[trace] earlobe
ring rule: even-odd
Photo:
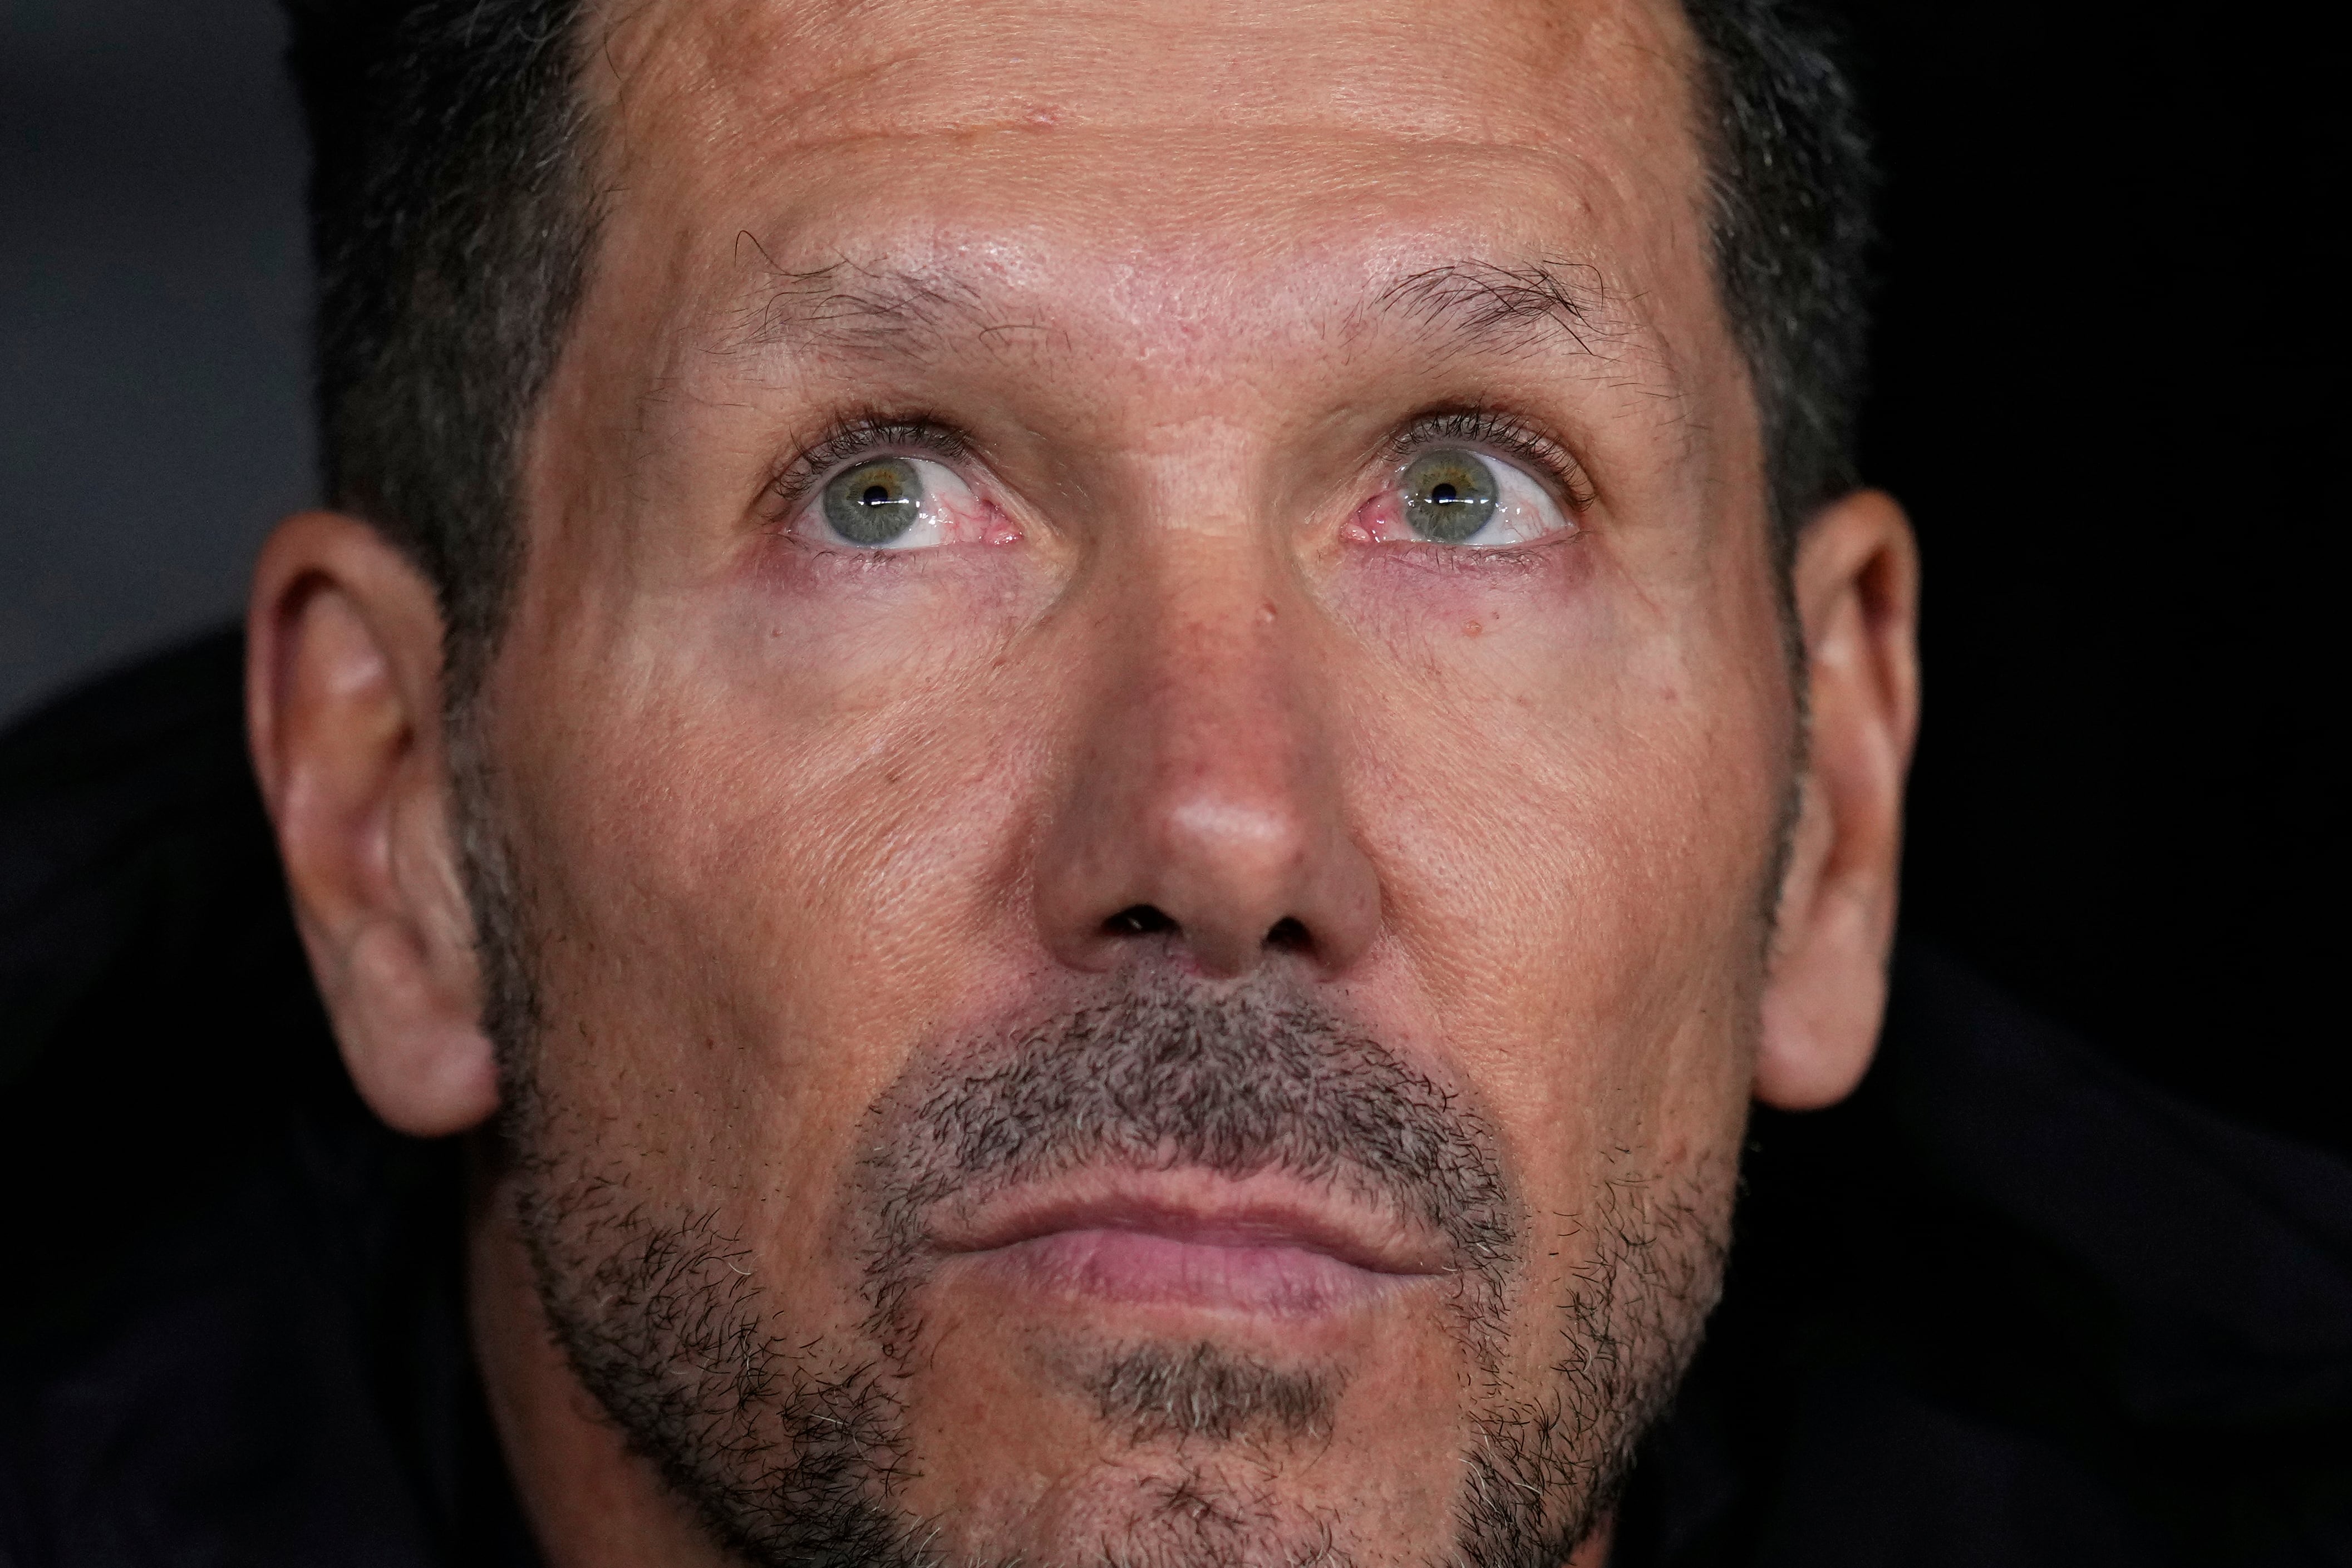
[[[1881,1023],[1897,900],[1904,783],[1917,721],[1917,558],[1908,522],[1890,497],[1862,491],[1834,503],[1812,519],[1800,542],[1793,585],[1804,638],[1811,725],[1799,811],[1779,904],[1770,969],[1763,999],[1755,1093],[1767,1104],[1793,1111],[1828,1105],[1850,1092],[1867,1069]]]
[[[481,1030],[472,929],[447,815],[439,707],[440,622],[430,584],[376,529],[346,516],[312,512],[289,518],[269,539],[257,569],[247,622],[247,715],[254,760],[279,845],[299,928],[354,1085],[380,1117],[404,1133],[438,1136],[479,1125],[498,1106],[494,1054]]]

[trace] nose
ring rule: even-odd
[[[1376,870],[1349,833],[1306,625],[1313,612],[1297,601],[1286,612],[1252,573],[1234,582],[1195,577],[1179,592],[1148,582],[1133,586],[1103,621],[1085,662],[1094,671],[1059,803],[1040,848],[1035,883],[1039,919],[1049,947],[1062,962],[1090,972],[1111,968],[1155,946],[1174,944],[1205,976],[1240,977],[1279,953],[1301,957],[1326,977],[1346,971],[1370,946],[1381,918]]]

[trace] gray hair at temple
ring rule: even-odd
[[[556,361],[580,297],[598,228],[591,118],[578,83],[583,0],[289,0],[292,68],[313,141],[310,226],[318,275],[315,387],[328,497],[394,539],[435,584],[446,629],[447,705],[462,711],[493,652],[520,558],[516,486],[522,431]],[[1804,518],[1856,483],[1853,440],[1864,379],[1872,166],[1866,140],[1827,24],[1785,0],[1683,0],[1700,47],[1715,270],[1727,315],[1748,363],[1760,414],[1776,551],[1784,564]]]

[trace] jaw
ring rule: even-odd
[[[705,1444],[698,1461],[649,1420],[649,1406],[550,1354],[544,1297],[572,1290],[555,1314],[575,1331],[593,1294],[635,1279],[611,1232],[603,1257],[577,1245],[531,1288],[524,1238],[495,1202],[478,1219],[475,1317],[501,1429],[555,1564],[614,1564],[571,1518],[628,1514],[630,1539],[679,1541],[676,1563],[785,1562],[761,1534],[791,1510],[779,1481],[850,1489],[864,1506],[840,1530],[869,1532],[866,1561],[1094,1567],[1105,1561],[1373,1564],[1600,1563],[1605,1547],[1606,1483],[1687,1359],[1715,1290],[1730,1183],[1723,1180],[1622,1180],[1639,1204],[1559,1238],[1561,1274],[1516,1291],[1490,1346],[1466,1333],[1440,1281],[1417,1280],[1305,1325],[1181,1304],[1042,1303],[971,1278],[933,1275],[912,1288],[899,1351],[878,1346],[855,1266],[835,1262],[825,1291],[811,1291],[808,1274],[746,1277],[770,1248],[715,1235],[695,1268],[678,1231],[638,1240],[675,1282],[697,1278],[720,1294],[649,1301],[659,1322],[700,1324],[705,1342],[665,1343],[619,1324],[617,1344],[635,1371],[709,1364],[755,1344],[790,1354],[688,1401],[707,1415],[748,1396],[755,1421],[734,1438],[708,1420],[686,1435]],[[710,1339],[714,1300],[744,1306],[740,1333]],[[856,1463],[808,1465],[812,1442]],[[1489,1506],[1549,1491],[1538,1511]],[[894,1558],[887,1547],[919,1542],[930,1556]],[[731,1559],[710,1544],[722,1536],[740,1543]]]
[[[668,1140],[569,1104],[552,1082],[501,1197],[540,1277],[534,1295],[572,1353],[559,1404],[603,1410],[713,1534],[760,1563],[823,1545],[891,1568],[919,1541],[956,1566],[1149,1560],[1285,1563],[1555,1563],[1585,1532],[1629,1449],[1685,1363],[1714,1294],[1732,1186],[1727,1163],[1562,1134],[1505,1186],[1466,1175],[1487,1139],[1469,1104],[1339,1021],[1182,988],[1129,1009],[916,1053],[927,1065],[861,1112],[804,1128],[796,1166],[734,1166],[674,1128]],[[1360,1287],[1268,1301],[1222,1278],[1208,1292],[992,1266],[992,1256],[1117,1220],[1169,1229],[1181,1214],[1199,1227],[1182,1248],[1259,1251],[1269,1232],[1319,1247],[1317,1278],[1349,1270]],[[1518,1262],[1503,1273],[1409,1271],[1429,1257],[1349,1195],[1383,1195],[1397,1213],[1452,1214]],[[1210,1169],[1183,1141],[1213,1125],[1244,1174]],[[1187,1163],[1120,1170],[1109,1148],[1176,1150]],[[940,1254],[935,1212],[963,1217],[962,1252]],[[1683,1147],[1737,1148],[1737,1126]],[[1428,1163],[1453,1125],[1456,1158]],[[920,1255],[891,1268],[892,1237]],[[1374,1124],[1415,1134],[1383,1145]],[[1696,1137],[1694,1114],[1664,1118]]]

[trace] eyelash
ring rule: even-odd
[[[1389,455],[1393,462],[1403,463],[1432,445],[1480,444],[1518,460],[1551,481],[1572,509],[1583,509],[1596,499],[1592,486],[1580,464],[1565,448],[1511,416],[1494,410],[1468,409],[1423,414],[1412,421],[1391,439]]]
[[[965,460],[971,451],[970,440],[946,424],[926,416],[857,414],[835,422],[820,439],[778,469],[768,486],[786,508],[796,505],[840,466],[886,449],[914,450],[951,463]],[[1571,507],[1582,509],[1595,499],[1583,468],[1564,447],[1510,416],[1495,410],[1467,409],[1424,414],[1411,421],[1388,443],[1391,460],[1402,463],[1430,446],[1465,444],[1483,445],[1524,462],[1554,483]]]
[[[971,444],[966,437],[940,422],[924,416],[859,414],[838,420],[814,444],[779,468],[770,479],[768,488],[787,509],[796,505],[839,469],[855,461],[892,448],[958,463],[969,457]]]

